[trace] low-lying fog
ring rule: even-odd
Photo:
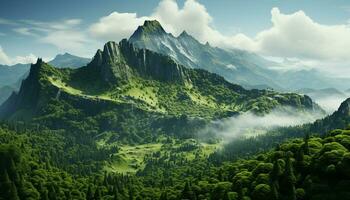
[[[200,135],[215,135],[222,138],[226,141],[239,137],[248,137],[260,134],[264,134],[270,129],[280,127],[292,126],[299,125],[306,123],[312,122],[323,117],[323,114],[309,113],[298,111],[294,109],[289,108],[283,109],[275,110],[263,116],[258,116],[250,112],[245,113],[238,116],[233,117],[220,120],[214,122],[208,127],[204,129],[200,132]],[[289,110],[287,111],[283,111],[281,110]]]

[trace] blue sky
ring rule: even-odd
[[[338,52],[338,48],[345,48],[340,41],[330,45],[336,50],[327,50],[329,42],[342,36],[350,35],[348,25],[350,17],[350,2],[346,0],[318,0],[317,2],[308,0],[257,0],[253,1],[239,0],[163,0],[105,0],[101,1],[91,0],[62,0],[58,1],[48,0],[1,0],[0,13],[0,63],[24,62],[37,57],[51,58],[59,53],[68,52],[82,56],[89,57],[108,40],[119,40],[123,37],[128,37],[136,27],[142,23],[144,19],[157,19],[162,23],[166,30],[176,35],[184,29],[202,42],[209,41],[212,45],[224,48],[241,48],[261,54],[268,57],[287,58],[311,65],[324,60],[340,65],[346,56],[344,52]],[[306,41],[316,37],[315,43],[320,43],[314,46]],[[277,38],[276,42],[282,45],[271,45],[271,38]],[[294,44],[293,40],[301,41],[299,46],[290,46]],[[350,45],[350,38],[345,43]],[[294,33],[295,29],[300,31]],[[282,34],[276,36],[277,32]],[[294,34],[288,35],[291,31]]]

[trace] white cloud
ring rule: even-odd
[[[22,64],[31,63],[35,63],[37,59],[37,56],[33,55],[35,54],[30,54],[26,56],[17,56],[13,58],[10,58],[5,52],[1,46],[0,47],[0,64],[8,65],[12,65],[20,63]]]
[[[252,38],[250,42],[255,45],[251,47],[244,47],[270,56],[293,57],[297,57],[307,59],[328,59],[332,60],[343,59],[348,59],[348,52],[347,50],[350,46],[350,28],[347,24],[341,25],[323,25],[314,21],[302,11],[300,11],[290,14],[282,14],[278,8],[273,8],[271,11],[271,18],[272,26],[270,29],[264,30],[257,34],[255,38]]]
[[[122,13],[114,12],[109,15],[101,18],[97,23],[91,25],[89,29],[90,33],[95,37],[102,39],[106,41],[109,40],[113,40],[118,41],[124,38],[125,38],[129,37],[132,32],[135,31],[138,26],[144,22],[144,20],[148,19],[148,17],[137,17],[136,13]]]
[[[217,30],[213,29],[209,26],[212,21],[212,18],[207,11],[205,7],[196,1],[192,0],[187,0],[185,3],[183,8],[179,8],[175,0],[162,0],[151,15],[147,16],[138,17],[136,13],[122,13],[114,12],[107,16],[103,17],[97,22],[91,25],[89,29],[93,37],[105,40],[113,40],[118,41],[124,38],[128,38],[136,29],[138,26],[143,24],[144,20],[151,19],[155,19],[160,22],[167,32],[170,32],[175,35],[179,35],[184,29],[203,43],[207,41],[213,44],[221,43],[224,44],[225,37],[220,34]]]
[[[82,32],[74,30],[56,30],[58,31],[53,31],[48,33],[47,35],[42,38],[39,39],[39,41],[45,43],[50,44],[56,46],[59,50],[64,51],[68,51],[72,53],[86,56],[91,54],[91,51],[95,51],[95,48],[91,46],[94,42],[89,40],[84,32]]]
[[[57,21],[40,21],[27,19],[25,20],[11,20],[0,18],[0,24],[6,25],[15,27],[11,30],[21,35],[30,37],[34,37],[37,42],[39,42],[52,45],[58,48],[59,51],[64,51],[76,54],[82,56],[92,56],[97,47],[97,42],[93,39],[87,34],[87,30],[81,27],[82,20],[75,18]],[[25,57],[19,56],[17,60],[21,62],[32,57],[31,55]]]
[[[14,28],[13,31],[17,32],[17,33],[28,36],[36,36],[38,35],[32,32],[31,31],[29,28],[21,27],[23,28]]]
[[[17,56],[12,59],[12,63],[10,64],[15,64],[19,63],[24,64],[30,63],[34,63],[36,62],[38,57],[31,53],[29,55],[25,56]]]
[[[16,21],[0,18],[0,24],[14,26],[17,33],[28,36],[35,36],[38,41],[56,46],[58,49],[86,56],[91,56],[96,48],[103,42],[110,40],[118,41],[124,38],[128,38],[136,29],[140,25],[147,19],[156,19],[161,23],[167,32],[178,35],[185,30],[203,43],[208,41],[212,45],[224,48],[237,48],[252,51],[268,57],[278,57],[298,60],[285,68],[299,69],[306,68],[317,68],[328,73],[339,76],[340,75],[344,76],[345,72],[350,72],[349,66],[350,62],[348,58],[348,49],[350,49],[350,24],[328,25],[324,25],[316,22],[308,16],[302,11],[289,14],[284,14],[277,8],[271,8],[271,27],[257,33],[254,37],[250,37],[242,33],[225,35],[213,27],[213,19],[206,9],[204,5],[195,0],[186,0],[182,8],[180,7],[176,0],[162,0],[157,6],[152,13],[146,16],[138,16],[137,13],[125,13],[113,12],[106,16],[101,17],[97,22],[90,25],[88,29],[82,28],[80,19],[71,19],[47,22],[31,20],[18,20]],[[94,39],[99,39],[99,43]]]
[[[258,32],[254,37],[250,37],[242,33],[227,35],[221,33],[213,27],[213,19],[202,4],[194,0],[186,0],[182,9],[175,0],[162,0],[150,15],[138,17],[136,13],[122,13],[114,12],[107,16],[103,17],[97,22],[91,25],[89,30],[93,37],[105,40],[113,40],[118,41],[131,35],[138,25],[141,25],[145,19],[155,19],[161,22],[166,31],[170,32],[176,36],[185,30],[203,43],[207,41],[212,45],[224,48],[237,48],[252,51],[267,56],[294,58],[300,60],[298,67],[303,67],[302,64],[306,64],[306,68],[316,68],[323,64],[322,70],[336,72],[348,69],[338,66],[346,60],[346,65],[350,64],[348,57],[348,49],[350,49],[350,27],[348,24],[332,25],[324,25],[316,22],[308,16],[302,11],[289,14],[284,14],[277,8],[271,8],[271,20],[272,24],[270,28]]]

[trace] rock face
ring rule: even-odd
[[[97,70],[103,81],[113,84],[117,84],[128,80],[135,75],[143,78],[154,79],[160,81],[184,84],[190,81],[187,74],[186,68],[173,61],[170,57],[166,56],[144,49],[140,49],[134,48],[133,44],[124,39],[118,44],[114,42],[109,42],[104,45],[104,51],[98,50],[88,67]]]

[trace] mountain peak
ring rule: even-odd
[[[78,68],[84,66],[89,62],[92,60],[88,58],[79,57],[66,52],[65,53],[56,55],[55,58],[47,63],[58,68]]]
[[[160,23],[156,20],[145,20],[144,24],[143,25],[138,27],[136,31],[134,32],[130,38],[132,41],[132,39],[136,40],[143,37],[147,37],[147,35],[162,35],[166,34],[165,30],[163,28]]]
[[[347,99],[343,102],[341,104],[339,108],[338,107],[338,112],[339,112],[343,115],[349,116],[350,114],[350,98]]]
[[[37,58],[37,60],[35,64],[37,66],[42,64],[43,62],[42,58]]]
[[[185,30],[178,36],[181,37],[186,37],[190,36]]]
[[[143,26],[146,27],[161,28],[162,28],[161,24],[156,20],[145,20]]]
[[[193,36],[189,34],[184,30],[178,37],[178,39],[189,39],[197,41]]]
[[[140,76],[140,77],[153,79],[161,81],[172,82],[183,84],[189,81],[186,73],[186,69],[178,64],[169,57],[144,49],[135,48],[132,43],[131,43],[124,39],[118,43],[114,42],[107,42],[104,46],[103,51],[98,50],[88,67],[96,71],[94,72],[99,74],[103,81],[114,84],[123,83],[128,80],[132,76]]]

